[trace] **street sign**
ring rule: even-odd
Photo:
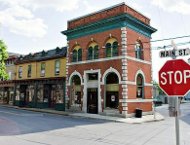
[[[160,51],[160,54],[159,54],[161,58],[170,57],[177,56],[175,57],[180,56],[185,56],[190,54],[190,49],[189,48],[185,48],[183,49],[178,49],[168,50]]]
[[[169,96],[181,96],[181,97],[188,93],[188,92],[190,88],[190,65],[183,60],[181,59],[178,59],[174,60],[170,60],[166,62],[160,70],[159,73],[159,84],[162,90]]]

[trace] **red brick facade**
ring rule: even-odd
[[[148,113],[152,111],[152,74],[151,61],[150,38],[140,33],[140,27],[133,29],[127,26],[118,26],[113,23],[114,27],[102,29],[102,27],[97,25],[99,32],[79,36],[76,38],[68,40],[67,66],[66,69],[67,81],[66,98],[68,110],[79,111],[90,113],[103,113],[107,114],[111,113],[117,115],[121,115],[126,116],[135,114],[135,109],[139,108],[143,110],[143,112]],[[141,22],[149,27],[149,22],[150,20],[138,12],[124,4],[121,4],[98,12],[68,22],[68,30],[75,30],[90,23],[95,23],[103,19],[114,18],[121,14],[127,14]],[[117,42],[117,56],[106,57],[107,49],[106,42],[111,39]],[[98,45],[98,59],[88,60],[89,50],[89,44],[94,43]],[[82,60],[74,62],[73,61],[74,50],[76,46],[82,48]],[[142,44],[142,58],[138,58],[137,54],[136,45],[137,42],[147,42]],[[95,111],[88,109],[92,109],[89,107],[96,107]],[[137,80],[140,74],[142,81]],[[112,25],[108,21],[106,25]],[[88,30],[84,28],[84,33]],[[91,75],[96,78],[91,79]],[[138,84],[138,82],[142,83],[142,86]],[[79,82],[74,76],[78,77]],[[137,94],[142,97],[137,97]],[[97,99],[91,99],[95,97]]]

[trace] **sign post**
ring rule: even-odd
[[[178,97],[175,97],[175,106],[176,110],[175,121],[176,135],[176,145],[180,145],[180,137],[179,124],[179,104]]]
[[[170,60],[166,62],[160,70],[159,73],[159,84],[162,90],[170,97],[171,97],[169,100],[169,110],[170,116],[175,116],[175,120],[176,136],[176,145],[180,145],[180,141],[179,122],[179,102],[178,97],[182,97],[186,94],[187,94],[190,88],[190,65],[183,60],[181,59],[173,59],[175,60]]]

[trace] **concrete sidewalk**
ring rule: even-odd
[[[160,114],[157,112],[156,111],[155,115],[145,115],[141,117],[143,118],[137,118],[133,117],[127,118],[122,118],[110,116],[106,116],[97,114],[81,113],[75,113],[71,112],[59,111],[48,109],[31,108],[20,107],[16,106],[6,105],[0,105],[0,106],[5,107],[7,107],[17,109],[32,111],[46,113],[56,114],[61,115],[75,117],[89,118],[94,119],[108,120],[109,121],[120,122],[133,124],[134,123],[139,123],[152,122],[164,120],[164,117]]]

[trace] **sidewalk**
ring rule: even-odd
[[[137,118],[133,117],[127,118],[122,118],[109,116],[105,116],[97,114],[80,113],[76,113],[60,111],[53,110],[47,109],[31,108],[20,107],[16,106],[4,105],[1,104],[0,106],[5,107],[7,107],[17,109],[32,111],[46,113],[56,114],[61,115],[75,117],[87,118],[96,119],[107,120],[109,121],[120,122],[133,124],[149,122],[152,122],[164,120],[164,117],[160,114],[157,112],[156,111],[155,115],[145,115],[141,117],[143,118]]]

